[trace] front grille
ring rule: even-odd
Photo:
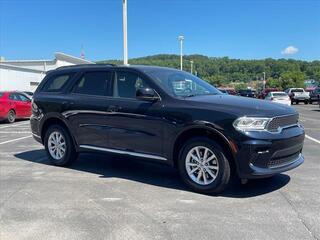
[[[295,161],[299,157],[300,153],[300,151],[297,152],[292,154],[288,156],[274,159],[271,159],[268,163],[268,167],[270,168],[274,168],[283,166],[291,163]]]
[[[297,114],[293,115],[283,116],[276,117],[271,120],[267,126],[267,130],[271,132],[276,132],[280,129],[278,128],[282,128],[297,124],[298,122],[299,115]]]

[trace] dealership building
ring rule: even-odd
[[[5,60],[2,56],[0,59],[0,91],[6,90],[8,91],[12,90],[25,91],[35,91],[35,90],[46,74],[46,72],[55,69],[59,67],[64,66],[79,64],[93,64],[95,63],[84,59],[72,56],[59,52],[54,54],[55,58],[52,60]]]

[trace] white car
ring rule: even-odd
[[[265,98],[265,100],[267,100],[278,103],[285,104],[290,106],[291,105],[291,101],[290,98],[287,93],[283,92],[269,92]]]

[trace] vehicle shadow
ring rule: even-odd
[[[183,184],[179,176],[177,170],[171,167],[158,164],[130,158],[115,156],[108,156],[97,154],[80,154],[79,158],[69,167],[74,170],[92,173],[97,175],[101,178],[121,178],[161,187],[193,192]],[[270,178],[253,180],[244,185],[239,184],[234,184],[231,188],[219,195],[220,196],[235,198],[249,198],[269,193],[277,190],[285,186],[290,181],[290,177],[285,174],[279,174]],[[33,150],[13,155],[20,159],[41,164],[51,165],[45,154],[45,150]]]
[[[26,118],[24,119],[16,119],[14,123],[9,123],[5,121],[7,120],[2,120],[0,121],[0,125],[3,124],[9,125],[12,124],[21,122],[30,120]]]

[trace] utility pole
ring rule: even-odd
[[[128,55],[127,38],[127,0],[122,0],[123,4],[123,63],[124,65],[128,65]]]
[[[267,88],[266,87],[266,74],[267,73],[263,72],[263,89]]]
[[[191,70],[190,71],[192,75],[193,73],[193,65],[194,61],[192,60],[190,60],[190,63],[191,67],[190,65]]]
[[[178,38],[178,39],[180,42],[180,69],[183,70],[183,46],[184,36],[182,35],[181,34]]]

